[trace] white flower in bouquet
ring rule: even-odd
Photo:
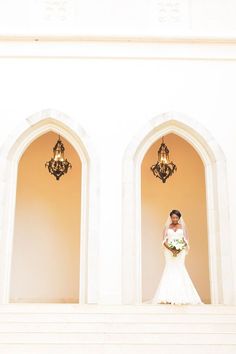
[[[169,247],[173,249],[181,251],[186,247],[186,243],[184,239],[182,238],[174,238],[168,242]],[[176,256],[176,254],[173,254],[173,256]]]

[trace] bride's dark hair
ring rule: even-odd
[[[175,215],[176,215],[180,218],[181,218],[181,214],[179,210],[173,210],[170,212],[170,216]]]

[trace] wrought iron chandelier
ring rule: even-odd
[[[162,142],[158,151],[158,162],[150,167],[155,177],[157,177],[161,179],[164,184],[166,181],[177,169],[176,165],[171,161],[171,163],[169,159],[169,150],[164,142],[164,138],[162,136]]]
[[[72,167],[71,163],[66,159],[64,157],[64,153],[65,149],[59,134],[59,137],[53,149],[53,155],[54,155],[51,159],[51,160],[45,163],[45,167],[49,167],[48,168],[49,173],[54,175],[56,178],[56,180],[59,180],[61,176],[68,172],[68,169]]]

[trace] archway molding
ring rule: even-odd
[[[97,303],[98,299],[98,225],[99,171],[98,159],[89,139],[82,127],[73,119],[61,112],[51,109],[47,109],[32,115],[26,119],[19,125],[14,133],[10,135],[2,148],[0,153],[2,165],[1,184],[1,211],[0,228],[1,232],[0,247],[0,303],[9,303],[10,288],[11,266],[15,212],[16,195],[18,164],[21,157],[26,149],[35,139],[48,132],[52,131],[62,136],[74,147],[80,158],[82,166],[81,193],[81,212],[80,245],[80,303]]]
[[[174,112],[169,112],[157,116],[150,120],[137,136],[136,135],[127,148],[124,156],[123,165],[123,214],[122,237],[122,302],[125,304],[138,304],[142,302],[142,298],[141,229],[141,164],[145,154],[153,143],[165,135],[173,133],[179,136],[192,145],[199,155],[203,162],[205,169],[208,235],[211,303],[214,304],[233,304],[233,279],[229,227],[229,218],[226,162],[223,152],[215,140],[207,130],[196,121],[182,114]]]

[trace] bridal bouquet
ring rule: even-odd
[[[186,246],[186,243],[183,238],[173,238],[172,240],[168,242],[168,246],[172,249],[178,250],[182,251]],[[173,254],[173,256],[177,256],[177,254]]]

